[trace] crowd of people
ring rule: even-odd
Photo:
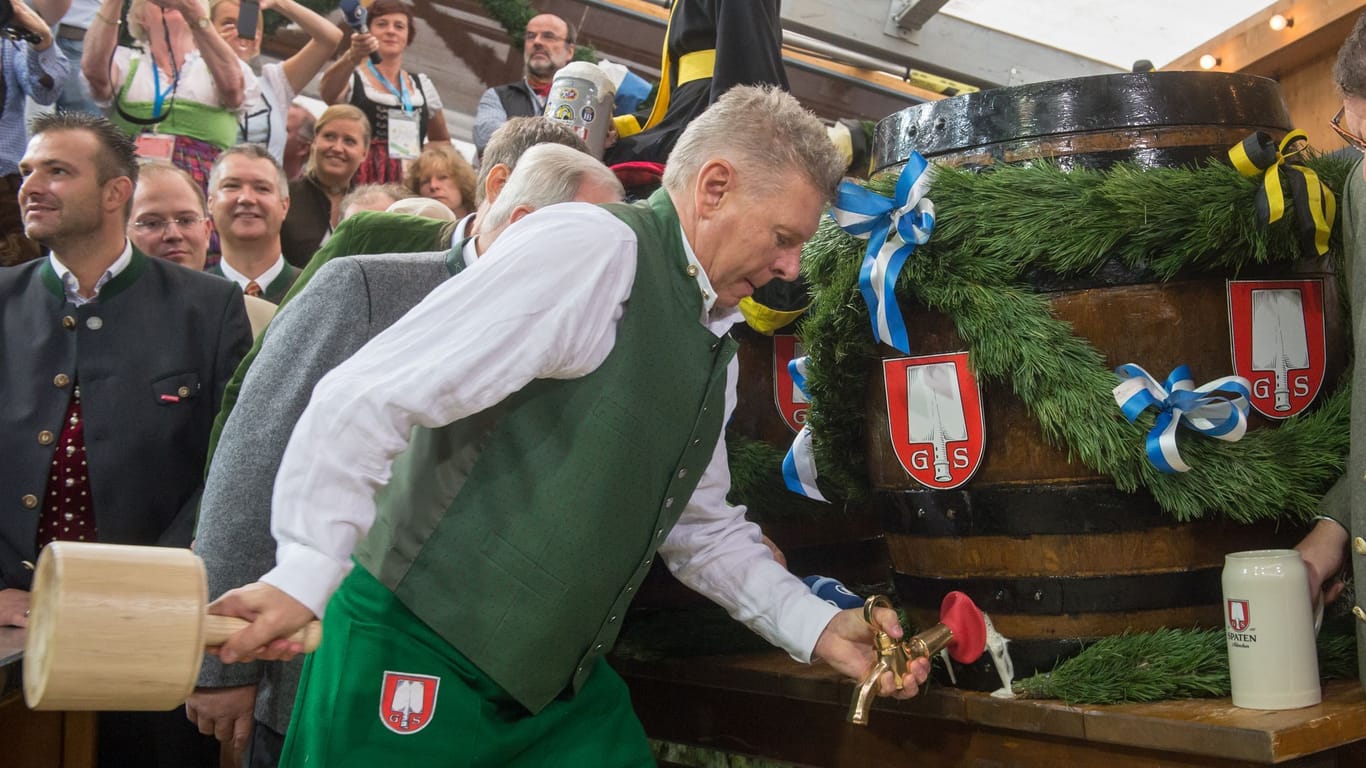
[[[657,552],[679,577],[800,660],[822,659],[856,678],[872,667],[871,632],[860,611],[839,611],[813,595],[725,494],[729,480],[721,429],[734,405],[736,304],[772,278],[795,279],[798,256],[846,167],[817,119],[776,84],[732,88],[668,143],[679,145],[648,197],[628,204],[621,180],[569,126],[540,116],[554,72],[573,56],[574,29],[560,17],[540,14],[526,25],[523,79],[481,100],[474,165],[452,145],[435,85],[403,65],[416,31],[412,9],[397,0],[370,3],[368,28],[343,45],[337,26],[293,0],[263,0],[309,37],[295,55],[255,70],[262,34],[241,34],[239,0],[133,0],[125,16],[121,0],[15,0],[15,22],[29,39],[0,41],[6,87],[0,147],[8,187],[0,268],[0,420],[1,484],[15,513],[0,517],[0,625],[27,625],[34,562],[53,540],[191,546],[205,559],[215,611],[253,622],[208,659],[184,712],[99,714],[97,758],[102,766],[219,766],[221,742],[246,766],[448,764],[454,754],[479,764],[650,765],[650,751],[621,682],[604,661],[625,609]],[[302,617],[325,619],[323,650],[300,662],[287,636]],[[929,669],[922,661],[895,687],[887,674],[883,693],[913,696]],[[327,108],[314,115],[295,96],[318,74]],[[394,674],[421,699],[395,713]],[[25,123],[25,101],[58,107]],[[879,610],[877,622],[899,637],[894,614]],[[462,579],[480,600],[455,600]],[[362,643],[363,628],[379,624],[384,635]]]
[[[184,712],[99,714],[97,760],[105,766],[219,766],[221,743],[245,766],[506,765],[648,766],[655,763],[622,681],[605,662],[628,606],[657,556],[675,576],[801,662],[820,660],[856,680],[873,670],[872,630],[861,609],[841,610],[813,595],[727,494],[730,484],[723,430],[735,407],[738,368],[729,331],[766,283],[798,279],[798,258],[849,166],[819,121],[784,90],[776,0],[674,3],[659,100],[642,114],[620,116],[613,157],[636,166],[615,174],[569,126],[541,117],[555,71],[573,58],[575,29],[549,13],[527,23],[522,80],[488,89],[475,116],[476,165],[452,147],[437,88],[402,62],[416,34],[412,9],[397,0],[377,0],[339,58],[340,29],[294,0],[262,0],[310,38],[290,59],[253,70],[262,35],[239,35],[239,0],[132,0],[42,0],[11,0],[24,39],[0,41],[4,112],[0,114],[0,227],[0,456],[0,626],[27,626],[34,564],[46,544],[66,540],[194,547],[206,564],[213,611],[249,621],[207,660]],[[1301,546],[1317,586],[1348,557],[1347,537],[1363,515],[1346,480],[1325,502],[1326,518]],[[1366,147],[1366,69],[1339,66],[1343,136]],[[878,692],[903,699],[917,694],[930,666],[918,658],[899,681],[883,673]],[[292,633],[322,618],[324,643],[304,661]],[[294,99],[317,74],[328,108],[316,116]],[[894,639],[904,634],[893,610],[872,608],[873,621]],[[1343,55],[1366,61],[1366,26],[1359,24]],[[25,100],[58,107],[26,124]],[[118,46],[122,26],[138,47]]]

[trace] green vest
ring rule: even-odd
[[[610,650],[630,602],[649,569],[656,551],[684,509],[713,453],[722,429],[727,366],[736,348],[730,337],[718,338],[699,322],[703,304],[695,278],[688,277],[677,214],[662,190],[645,203],[606,206],[633,229],[638,239],[636,274],[612,350],[598,370],[574,380],[536,380],[491,409],[442,428],[415,428],[410,448],[395,461],[390,482],[377,496],[378,516],[371,532],[355,557],[422,620],[532,712],[538,712],[569,685],[577,692],[596,658]]]

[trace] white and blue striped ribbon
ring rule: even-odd
[[[794,440],[783,461],[783,476],[786,487],[793,492],[814,500],[828,503],[827,499],[822,495],[817,485],[817,473],[812,443],[812,433],[809,425],[804,424]],[[803,356],[789,361],[788,370],[794,383],[805,396],[809,397],[806,387],[807,357]]]
[[[1250,384],[1246,378],[1227,375],[1196,388],[1188,366],[1182,364],[1173,370],[1162,385],[1140,366],[1126,363],[1115,370],[1123,380],[1112,390],[1116,401],[1127,420],[1132,424],[1148,407],[1156,407],[1159,411],[1155,425],[1146,436],[1145,447],[1147,457],[1154,466],[1166,473],[1186,472],[1191,468],[1182,460],[1177,445],[1176,435],[1178,426],[1182,425],[1208,437],[1231,442],[1239,441],[1246,431]],[[1215,391],[1232,396],[1215,395]]]
[[[898,179],[893,198],[887,198],[850,181],[841,183],[830,215],[845,232],[870,241],[860,272],[860,290],[868,306],[875,340],[910,354],[909,342],[902,314],[895,296],[895,283],[905,262],[916,246],[929,241],[935,223],[933,203],[927,197],[932,176],[928,162],[917,152],[912,152]]]

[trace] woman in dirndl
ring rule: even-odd
[[[374,183],[401,183],[405,180],[403,162],[417,159],[425,142],[450,142],[441,100],[432,81],[424,74],[403,70],[403,54],[415,37],[414,17],[411,8],[400,0],[375,0],[368,8],[368,32],[353,33],[349,49],[323,73],[319,88],[321,97],[330,105],[349,103],[364,111],[373,130],[370,150],[355,179],[356,185]]]
[[[136,139],[140,157],[167,160],[189,172],[207,193],[209,172],[218,154],[236,142],[239,128],[238,113],[242,104],[258,89],[257,79],[212,25],[206,0],[132,0],[127,17],[128,31],[139,49],[117,46],[122,0],[103,0],[86,36],[81,65],[95,101],[106,110],[110,119]]]

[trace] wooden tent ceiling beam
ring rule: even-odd
[[[1366,0],[1280,0],[1173,61],[1164,68],[1177,70],[1200,69],[1200,57],[1209,54],[1220,60],[1216,70],[1274,77],[1339,46],[1366,5]],[[1271,30],[1269,21],[1276,13],[1294,21],[1292,25],[1280,31]]]

